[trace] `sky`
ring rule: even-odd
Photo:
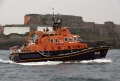
[[[69,15],[80,16],[83,18],[83,21],[88,22],[94,22],[98,24],[104,24],[104,22],[108,21],[112,21],[116,24],[120,24],[120,0],[0,0],[0,23],[1,25],[10,24],[24,24],[24,16],[27,14],[52,14],[53,12],[57,14],[57,13],[65,15]],[[51,9],[54,8],[54,10]]]

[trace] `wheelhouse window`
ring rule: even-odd
[[[53,43],[54,43],[54,39],[51,39],[50,42]]]
[[[73,37],[74,41],[77,41],[77,37]]]
[[[69,37],[69,41],[72,41],[72,37]]]
[[[58,43],[58,39],[56,37],[55,42],[56,43]]]
[[[34,39],[38,39],[39,38],[39,34],[35,34],[34,37]]]
[[[66,43],[68,40],[68,38],[65,37],[64,40]]]

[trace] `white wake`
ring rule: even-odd
[[[85,63],[83,64],[92,63],[112,63],[112,60],[110,59],[102,59],[88,60],[81,61],[77,62],[79,61],[72,62],[68,61],[68,62],[57,61],[53,61],[41,62],[32,62],[20,63],[16,63],[9,60],[6,60],[0,59],[0,63],[4,63],[13,64],[17,64],[22,65],[31,66],[44,65],[53,65],[64,64],[68,63],[66,64],[71,63],[77,63],[81,64]]]
[[[0,59],[0,63],[12,63],[10,64],[15,63],[9,60],[6,60]]]
[[[112,60],[110,59],[96,59],[94,60],[88,60],[90,61],[86,60],[80,62],[82,63],[112,63]]]
[[[24,65],[32,66],[39,65],[56,65],[62,63],[61,61],[48,61],[46,62],[31,62],[23,63],[19,63],[17,64]]]
[[[30,66],[41,65],[56,65],[64,62],[61,61],[53,61],[41,62],[32,62],[20,63],[16,63],[10,60],[6,60],[0,59],[0,63],[4,63],[13,64],[26,65]]]

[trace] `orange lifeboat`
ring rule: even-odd
[[[51,31],[47,28],[42,31],[34,31],[30,32],[30,33],[26,39],[25,44],[19,49],[22,51],[18,52],[17,53],[15,48],[15,52],[13,52],[9,55],[10,59],[11,60],[15,62],[27,62],[44,61],[70,61],[87,60],[96,59],[100,58],[104,58],[106,55],[109,48],[109,46],[97,47],[88,48],[88,45],[86,43],[82,43],[78,41],[80,36],[76,34],[71,34],[67,27],[62,27],[60,23],[61,22],[55,22],[54,16],[53,19],[54,22],[53,25],[53,30]]]

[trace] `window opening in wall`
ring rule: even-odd
[[[69,41],[72,41],[72,37],[69,37]]]
[[[73,37],[74,41],[77,41],[77,37]]]
[[[68,40],[68,38],[64,38],[64,41],[67,42]]]
[[[54,39],[51,39],[50,42],[53,43],[54,43]]]
[[[56,37],[55,42],[56,43],[58,43],[58,39]]]

